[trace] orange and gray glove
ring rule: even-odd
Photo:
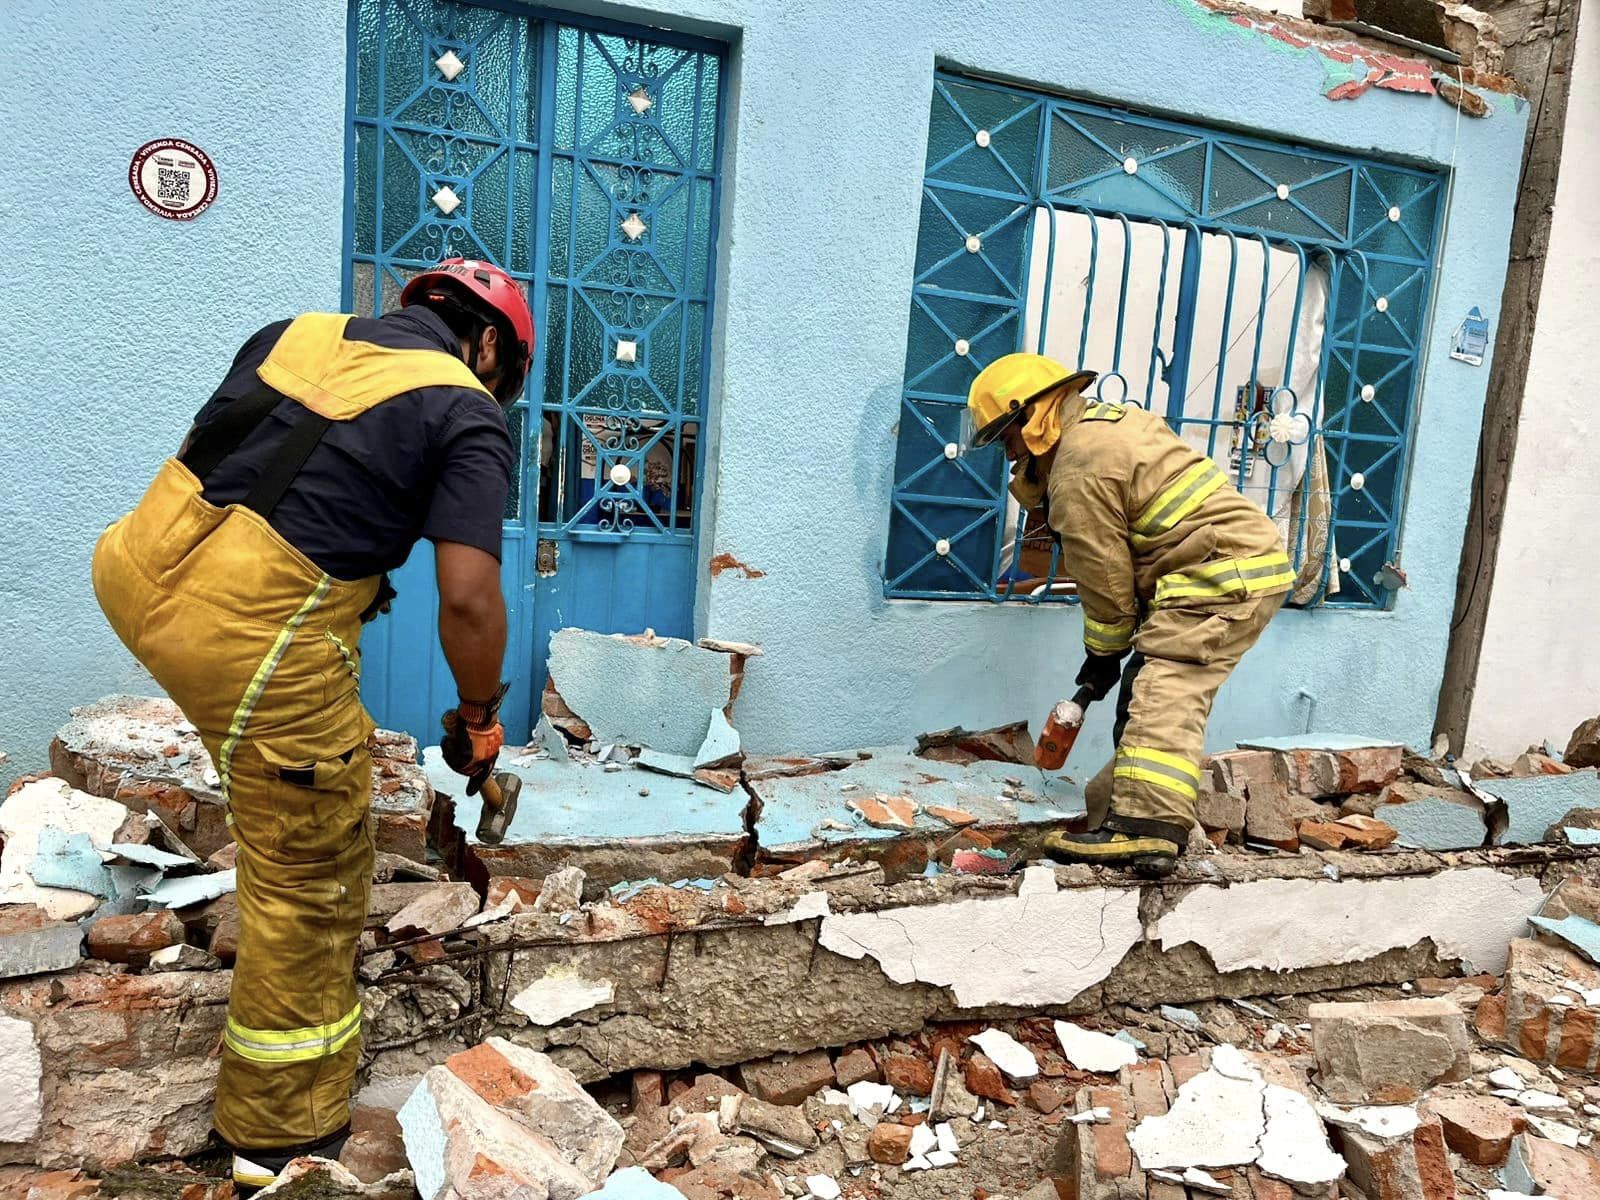
[[[504,730],[498,720],[498,712],[509,685],[503,683],[487,702],[460,701],[457,708],[444,713],[441,720],[444,731],[440,747],[445,762],[454,771],[468,777],[467,795],[476,795],[492,772],[504,742]]]

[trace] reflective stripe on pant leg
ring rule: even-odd
[[[1137,746],[1120,746],[1117,751],[1113,779],[1134,779],[1171,792],[1190,800],[1196,800],[1200,775],[1198,765],[1181,756],[1149,747]]]
[[[257,1030],[242,1025],[229,1016],[224,1036],[226,1046],[253,1062],[289,1062],[310,1060],[337,1053],[359,1034],[361,1025],[361,1006],[359,1001],[344,1017],[334,1023],[288,1030]]]

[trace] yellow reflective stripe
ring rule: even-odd
[[[329,641],[342,656],[349,671],[355,682],[359,683],[361,677],[356,664],[355,655],[344,641],[329,629],[325,634]]]
[[[255,1062],[285,1062],[310,1060],[338,1053],[360,1033],[361,1007],[359,1001],[353,1009],[338,1021],[330,1024],[282,1031],[251,1029],[228,1017],[224,1037],[226,1045],[240,1056]]]
[[[1081,420],[1117,421],[1123,417],[1125,410],[1123,406],[1106,402],[1097,402],[1086,407]]]
[[[1158,606],[1172,601],[1189,598],[1215,599],[1238,595],[1281,591],[1294,585],[1295,574],[1285,553],[1281,551],[1249,558],[1220,560],[1185,572],[1171,573],[1158,581],[1153,603]]]
[[[235,711],[226,737],[221,747],[220,761],[217,765],[224,800],[228,800],[233,755],[255,706],[298,629],[327,594],[333,581],[325,573],[316,587],[277,635],[271,648],[256,670]]]
[[[265,1187],[275,1182],[278,1177],[273,1174],[253,1174],[245,1173],[235,1169],[232,1175],[233,1181],[237,1184],[249,1187]]]
[[[1198,766],[1179,756],[1147,747],[1118,747],[1113,777],[1138,780],[1191,799],[1197,798],[1197,790],[1200,776]]]
[[[1108,654],[1126,650],[1130,645],[1136,622],[1132,618],[1112,623],[1099,622],[1085,615],[1083,640],[1086,647],[1098,653]]]
[[[1205,459],[1185,471],[1144,508],[1134,523],[1133,533],[1147,537],[1170,530],[1226,482],[1226,476],[1212,460]]]

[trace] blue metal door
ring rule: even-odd
[[[507,674],[513,685],[502,717],[510,737],[526,739],[544,681],[549,633],[564,626],[685,636],[691,633],[717,214],[723,51],[714,43],[499,3],[465,4],[447,0],[351,0],[345,309],[368,315],[394,308],[405,279],[456,253],[497,262],[528,288],[538,330],[529,387],[508,416],[522,463],[506,510],[502,578],[510,622]],[[431,548],[423,544],[394,579],[401,599],[365,637],[364,697],[378,722],[426,737],[456,694],[436,638],[437,602]]]

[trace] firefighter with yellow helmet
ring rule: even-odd
[[[1220,466],[1182,441],[1160,417],[1133,406],[1087,401],[1082,392],[1097,378],[1093,372],[1074,372],[1043,355],[1019,353],[1002,357],[979,373],[970,390],[964,443],[972,449],[1001,441],[1012,468],[1011,493],[1025,510],[1044,506],[1067,576],[1076,583],[1083,616],[1085,659],[1076,681],[1101,700],[1121,681],[1114,735],[1115,757],[1088,783],[1089,832],[1050,834],[1045,844],[1052,855],[1076,861],[1129,865],[1157,874],[1171,872],[1195,822],[1206,721],[1218,689],[1284,602],[1295,578],[1274,521],[1235,490]]]

